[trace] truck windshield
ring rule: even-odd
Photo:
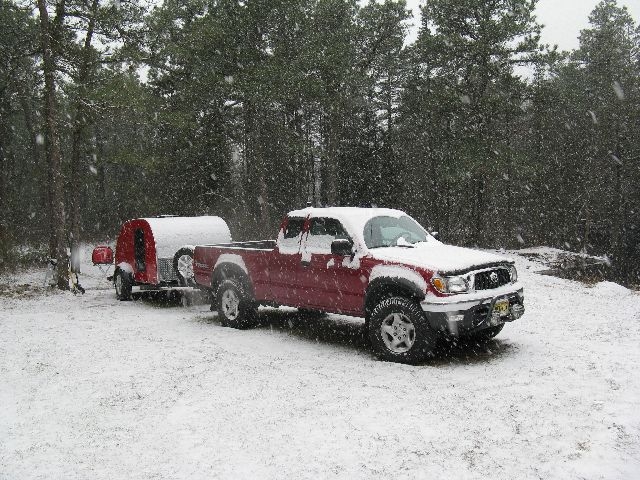
[[[364,230],[364,240],[368,248],[374,248],[396,246],[402,246],[409,247],[414,243],[427,241],[429,236],[423,228],[414,220],[408,216],[402,216],[398,218],[387,216],[379,216],[371,218],[365,225]]]

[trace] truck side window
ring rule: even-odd
[[[282,238],[279,243],[279,252],[285,254],[297,254],[299,251],[301,234],[304,224],[304,218],[293,217],[288,219],[287,225]]]
[[[336,239],[351,239],[342,225],[338,220],[330,218],[313,218],[311,221],[310,231],[306,243],[308,252],[313,253],[318,253],[327,254],[331,252],[331,243]]]
[[[304,219],[300,218],[289,218],[286,229],[284,233],[284,239],[296,238],[301,233],[304,223]]]
[[[134,246],[135,266],[137,271],[143,272],[146,270],[145,255],[145,246],[144,231],[141,229],[136,229],[134,233]]]

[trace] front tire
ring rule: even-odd
[[[127,301],[132,299],[132,290],[133,282],[130,274],[123,270],[119,270],[115,276],[114,281],[114,285],[117,299],[121,301]]]
[[[257,308],[254,300],[242,284],[235,279],[229,279],[223,281],[217,289],[216,298],[217,310],[222,326],[240,329],[245,329],[253,327],[257,324]]]
[[[429,325],[419,305],[410,299],[402,297],[392,297],[383,300],[375,306],[371,314],[368,324],[369,339],[374,353],[383,360],[401,363],[414,364],[424,360],[432,355],[437,339],[437,334]]]

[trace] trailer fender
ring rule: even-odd
[[[116,265],[116,271],[121,270],[133,276],[134,271],[132,265],[126,262],[121,262]]]

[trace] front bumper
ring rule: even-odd
[[[522,285],[517,284],[507,285],[500,288],[444,297],[437,297],[433,296],[427,297],[421,302],[421,306],[432,328],[438,331],[454,335],[469,333],[516,320],[524,314],[524,297]],[[508,313],[501,315],[494,308],[496,301],[507,299],[509,303]]]

